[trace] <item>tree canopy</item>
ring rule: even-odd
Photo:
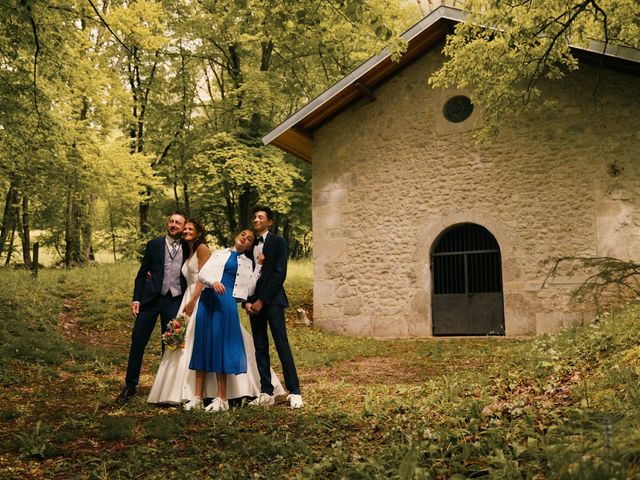
[[[580,66],[570,46],[586,47],[590,40],[598,40],[604,44],[640,48],[640,4],[635,0],[513,0],[504,1],[484,0],[466,0],[454,3],[461,5],[467,14],[465,22],[458,24],[453,35],[449,35],[444,52],[449,61],[428,81],[436,87],[448,87],[467,88],[471,90],[474,102],[482,106],[484,115],[480,138],[492,138],[501,126],[507,113],[517,109],[540,105],[540,80],[557,80]]]
[[[108,248],[115,253],[134,253],[148,237],[162,231],[166,214],[177,207],[205,221],[218,245],[227,244],[237,229],[248,226],[251,206],[259,201],[271,204],[277,213],[276,226],[288,239],[292,252],[308,254],[311,235],[309,166],[261,143],[262,135],[390,40],[414,19],[416,11],[380,0],[341,0],[284,2],[273,0],[167,0],[8,0],[0,6],[0,192],[5,200],[0,239],[0,254],[8,264],[15,250],[14,237],[20,238],[24,263],[30,264],[31,230],[38,229],[40,241],[56,247],[67,266],[85,262],[96,248]]]
[[[261,136],[385,45],[398,45],[398,34],[424,14],[443,1],[389,2],[382,0],[338,0],[285,2],[278,0],[9,0],[0,3],[0,192],[5,199],[0,236],[0,257],[7,263],[21,250],[23,263],[30,264],[31,231],[38,230],[38,240],[57,248],[66,266],[85,262],[99,248],[122,254],[134,254],[148,237],[162,231],[166,213],[177,208],[206,222],[219,246],[228,243],[236,230],[249,225],[251,205],[270,202],[276,212],[276,228],[287,237],[291,251],[300,256],[309,252],[311,235],[310,165],[261,143]],[[469,15],[448,38],[444,51],[449,60],[429,81],[436,87],[466,88],[484,112],[481,138],[489,138],[499,129],[506,112],[539,104],[541,80],[558,79],[580,66],[570,47],[593,40],[640,49],[640,6],[636,0],[470,0],[453,2]]]

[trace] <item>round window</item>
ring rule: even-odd
[[[453,123],[458,123],[464,121],[472,114],[474,107],[470,99],[466,96],[459,95],[451,98],[446,102],[443,108],[443,114],[447,120]]]

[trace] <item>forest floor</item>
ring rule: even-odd
[[[300,376],[305,408],[291,411],[282,397],[272,409],[239,405],[224,413],[185,412],[176,407],[154,407],[145,401],[160,359],[157,331],[146,352],[139,392],[122,408],[113,403],[122,385],[130,336],[129,289],[132,278],[132,263],[71,270],[43,270],[35,283],[27,272],[0,271],[5,289],[0,294],[0,313],[6,319],[0,333],[0,352],[5,366],[0,372],[0,479],[27,478],[39,479],[62,478],[111,479],[138,478],[330,478],[640,478],[640,348],[636,335],[640,306],[632,303],[618,313],[604,316],[593,325],[534,339],[476,338],[441,338],[385,341],[341,336],[292,323],[296,305],[304,307],[312,317],[310,275],[293,275],[288,285],[292,303],[289,333]]]

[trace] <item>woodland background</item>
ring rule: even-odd
[[[404,46],[398,34],[442,3],[464,8],[470,21],[459,24],[443,51],[451,59],[428,81],[436,87],[461,87],[473,90],[473,101],[484,110],[484,123],[477,132],[478,140],[490,140],[513,110],[544,106],[538,87],[539,80],[557,80],[579,66],[569,47],[595,40],[640,49],[640,8],[636,0],[467,0],[463,1],[411,0],[51,0],[5,0],[0,7],[0,263],[30,265],[33,241],[56,252],[52,262],[69,266],[86,264],[98,251],[109,252],[112,258],[135,255],[148,238],[164,229],[164,217],[176,207],[206,222],[214,242],[224,246],[236,230],[248,226],[251,206],[258,202],[270,204],[277,213],[274,228],[287,238],[292,258],[306,257],[312,248],[310,165],[263,144],[260,137],[385,45],[398,55]]]
[[[288,239],[292,258],[308,255],[311,247],[310,165],[275,149],[262,146],[261,136],[381,47],[402,29],[419,18],[417,4],[412,8],[382,1],[325,1],[221,0],[189,1],[121,0],[8,0],[0,4],[0,193],[3,205],[0,238],[0,262],[30,264],[33,241],[57,250],[57,261],[67,266],[84,264],[99,250],[108,250],[114,258],[137,252],[148,237],[164,229],[166,214],[177,208],[206,222],[214,241],[224,246],[238,229],[249,226],[250,208],[258,201],[268,204],[277,212],[274,228]]]

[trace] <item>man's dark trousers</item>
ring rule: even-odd
[[[292,394],[300,394],[299,382],[287,335],[284,311],[285,307],[281,305],[264,305],[259,314],[250,316],[251,326],[256,353],[256,359],[261,381],[261,391],[272,396],[274,389],[271,382],[266,381],[271,378],[269,346],[267,323],[269,326],[274,342],[282,366],[286,389]]]
[[[155,327],[158,315],[160,316],[161,326],[161,334],[165,331],[170,320],[176,317],[182,298],[182,294],[175,297],[164,296],[160,295],[141,306],[133,328],[131,345],[128,362],[127,373],[125,378],[126,386],[135,388],[138,384],[144,351]],[[164,353],[164,343],[162,347]]]

